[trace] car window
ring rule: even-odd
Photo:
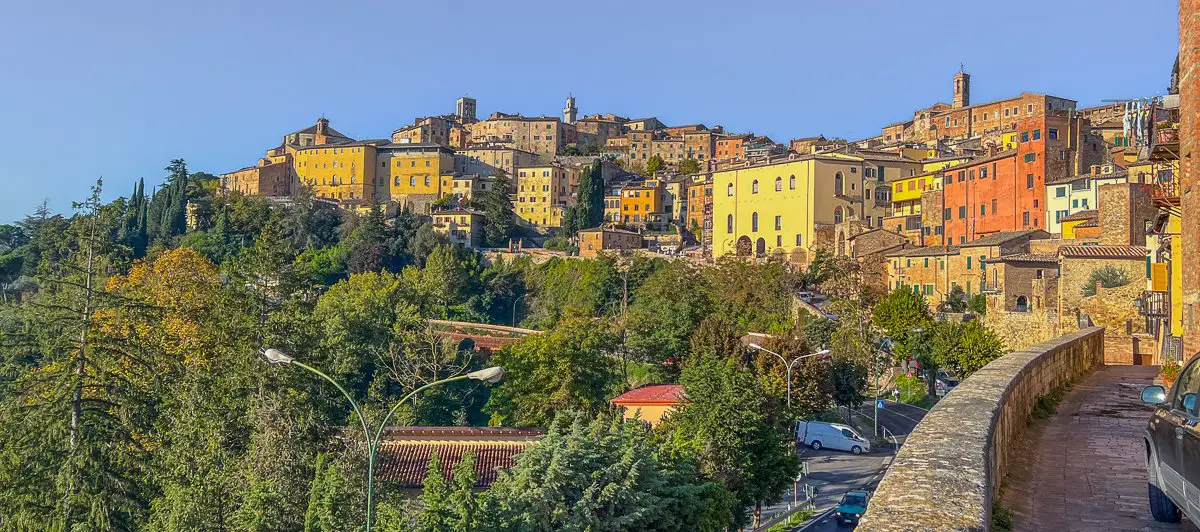
[[[855,434],[851,431],[848,429],[841,429],[841,433],[845,436],[851,438],[856,438]]]
[[[1184,412],[1194,412],[1197,390],[1200,386],[1200,358],[1196,358],[1191,361],[1180,373],[1171,391],[1171,399],[1172,409]]]
[[[847,495],[843,500],[842,504],[849,506],[865,506],[866,504],[865,497],[860,495]]]

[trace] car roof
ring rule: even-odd
[[[868,495],[870,494],[870,490],[864,489],[851,489],[846,492],[846,495],[855,494],[859,494]]]

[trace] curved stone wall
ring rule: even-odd
[[[1086,373],[1104,361],[1103,327],[1092,327],[1008,354],[992,362],[965,380],[932,409],[909,436],[879,485],[858,528],[859,532],[930,530],[988,530],[993,499],[997,495],[1009,461],[1015,457],[1009,443],[1027,426],[1029,416],[1038,398]]]

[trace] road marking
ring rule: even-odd
[[[930,410],[911,404],[898,402],[890,400],[884,399],[885,403],[890,403],[898,405],[903,406],[914,408],[927,412]]]
[[[826,519],[836,510],[836,506],[827,509],[811,518],[810,519],[807,524],[795,529],[795,532],[802,532],[819,524]]]

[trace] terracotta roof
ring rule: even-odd
[[[1128,178],[1128,171],[1124,168],[1105,174],[1087,174],[1067,176],[1061,177],[1056,179],[1048,180],[1045,185],[1059,185],[1086,180],[1102,180]]]
[[[515,463],[515,456],[534,443],[493,443],[487,442],[464,444],[410,443],[381,442],[378,452],[377,478],[394,484],[400,488],[421,488],[428,471],[428,462],[435,451],[442,462],[442,476],[449,481],[452,477],[453,468],[459,463],[467,452],[475,452],[476,459],[477,488],[487,488],[496,480],[499,470],[511,468]]]
[[[1027,237],[1031,239],[1042,238],[1049,238],[1050,234],[1040,230],[1023,230],[1019,231],[1007,231],[991,234],[960,245],[960,247],[975,247],[1000,245],[1016,239]]]
[[[1098,218],[1098,210],[1084,210],[1072,214],[1063,218],[1061,221],[1064,222],[1082,220],[1094,220]]]
[[[1074,226],[1076,229],[1085,228],[1090,228],[1099,227],[1098,218],[1091,218],[1078,224]]]
[[[1058,255],[1050,253],[1021,253],[1017,254],[1013,254],[987,260],[989,262],[1058,262]]]
[[[1101,258],[1136,259],[1144,259],[1148,254],[1147,248],[1138,246],[1104,245],[1077,245],[1073,246],[1064,246],[1059,249],[1059,255],[1066,257]]]
[[[678,404],[684,396],[684,391],[682,385],[672,384],[664,384],[660,385],[647,385],[624,393],[614,398],[611,402],[616,405],[647,405],[651,404],[668,405]]]

